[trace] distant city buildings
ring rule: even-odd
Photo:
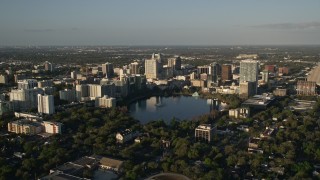
[[[38,94],[42,94],[43,92],[43,90],[41,89],[35,88],[33,89],[13,89],[9,94],[9,98],[11,105],[12,110],[15,111],[25,111],[33,108],[37,108],[38,103],[37,96]]]
[[[259,55],[258,57],[258,54],[240,54],[235,58],[238,59],[258,59]]]

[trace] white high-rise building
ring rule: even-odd
[[[162,60],[162,56],[159,52],[159,54],[154,54],[153,52],[151,59],[146,59],[145,62],[145,74],[147,79],[156,79],[160,78],[162,70],[162,63],[161,65]]]
[[[134,62],[129,65],[130,73],[130,74],[134,75],[135,74],[140,74],[139,70],[139,66],[140,66],[138,62]]]
[[[43,90],[38,88],[33,88],[35,89],[18,89],[12,90],[9,94],[11,104],[12,102],[12,107],[14,111],[24,111],[32,108],[36,108],[37,106],[37,95],[43,93]]]
[[[81,85],[76,85],[76,97],[78,101],[82,101],[84,98],[89,96],[89,86],[86,84],[79,84]]]
[[[52,95],[44,95],[38,94],[38,111],[39,113],[48,114],[53,114],[55,112],[54,101],[54,96]]]
[[[53,67],[52,63],[51,63],[47,61],[44,63],[45,71],[49,71],[52,72],[53,71]]]

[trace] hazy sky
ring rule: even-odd
[[[265,44],[320,44],[320,0],[223,0],[217,1],[209,0],[89,0],[0,0],[0,45],[236,45]]]

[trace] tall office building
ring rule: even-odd
[[[262,81],[265,83],[268,83],[269,75],[269,71],[267,70],[265,70],[261,72],[262,77]]]
[[[214,62],[210,64],[209,69],[208,79],[208,83],[217,83],[218,81],[218,67],[219,65],[215,62]]]
[[[145,62],[145,72],[146,78],[151,79],[156,79],[160,78],[162,70],[162,55],[160,54],[152,54],[152,58],[150,59],[146,59]]]
[[[151,60],[152,59],[154,59],[158,61],[158,63],[162,63],[162,60],[163,58],[161,53],[153,53],[152,56]]]
[[[243,82],[249,81],[250,82],[257,82],[258,78],[258,62],[255,60],[242,60],[240,63],[240,83]]]
[[[224,81],[228,80],[232,80],[232,66],[228,64],[224,64],[223,66],[222,64],[222,72],[221,79]]]
[[[86,84],[78,84],[80,85],[76,85],[76,98],[78,101],[82,101],[84,98],[89,96],[89,86]]]
[[[77,79],[77,72],[76,71],[72,71],[71,74],[70,74],[72,79]]]
[[[255,60],[242,60],[240,63],[240,82],[238,83],[249,82],[253,82],[255,85],[254,89],[255,95],[257,92],[258,71],[259,72],[258,66],[258,62]],[[254,87],[250,85],[250,87],[251,87],[253,88]]]
[[[114,71],[113,64],[108,62],[103,64],[102,65],[102,71],[104,76],[108,77],[108,78],[113,76],[114,75]]]
[[[180,70],[181,68],[181,59],[178,55],[178,57],[170,58],[168,60],[168,65],[166,66],[173,68],[175,70]]]
[[[44,63],[44,65],[45,71],[49,71],[52,72],[53,71],[53,67],[52,63],[51,63],[47,61]]]
[[[44,95],[38,94],[38,111],[39,113],[48,114],[53,114],[55,112],[54,101],[54,96],[52,95]]]
[[[129,65],[130,73],[130,74],[135,75],[136,74],[140,74],[140,64],[138,62],[134,62]]]

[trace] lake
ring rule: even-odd
[[[178,120],[191,120],[196,117],[202,115],[210,113],[210,110],[213,109],[221,110],[220,104],[217,100],[205,99],[189,96],[179,96],[163,97],[156,96],[146,99],[142,99],[133,103],[129,107],[129,111],[132,116],[143,124],[156,120],[160,120],[161,119],[168,123],[174,118]]]

